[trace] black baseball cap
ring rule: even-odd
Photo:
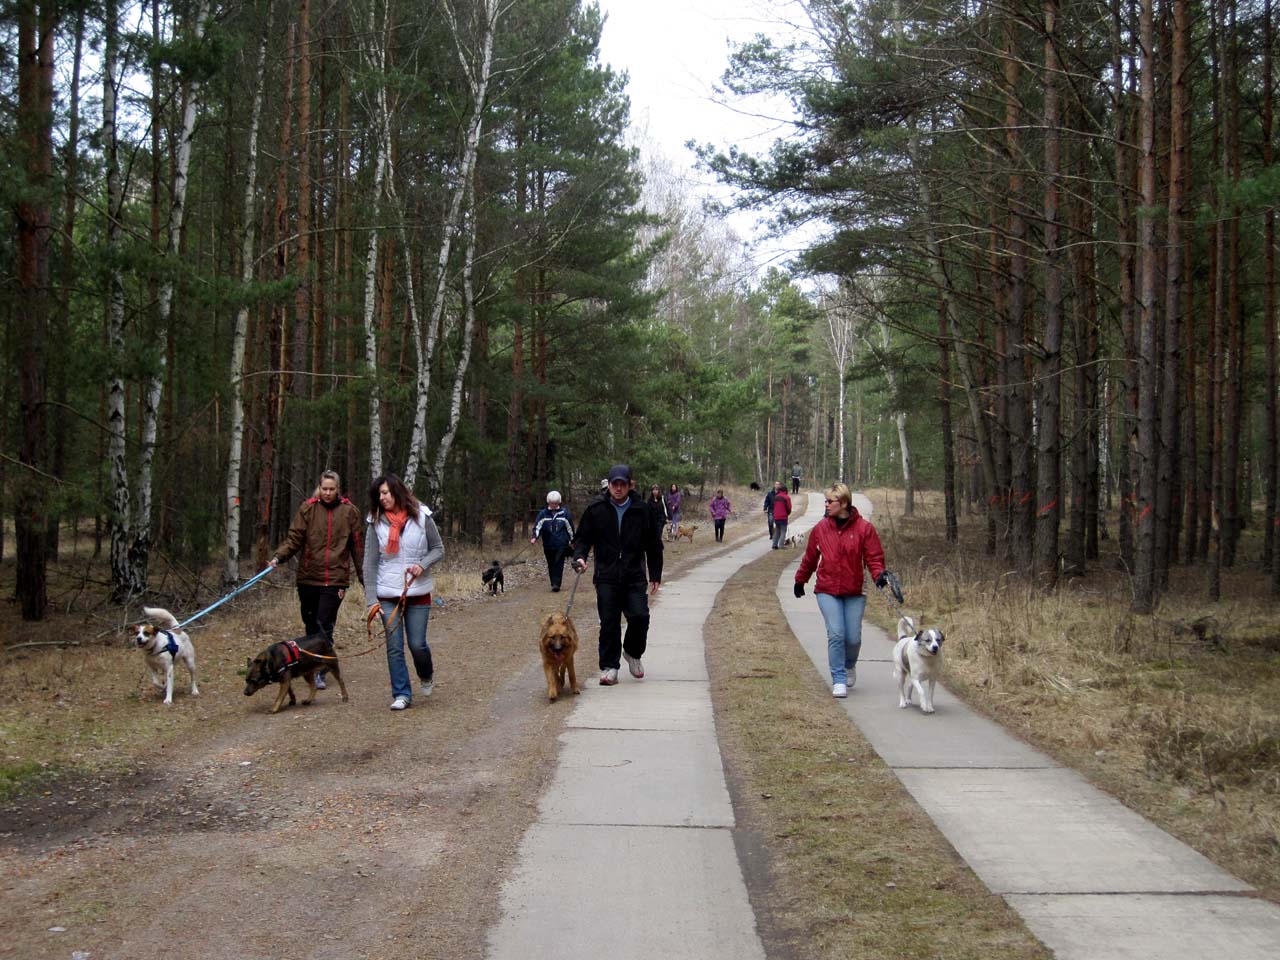
[[[625,464],[615,464],[609,470],[607,476],[608,481],[623,480],[630,481],[632,476],[630,467]]]

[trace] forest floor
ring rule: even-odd
[[[0,608],[0,633],[7,648],[29,641],[78,637],[81,647],[10,649],[0,667],[0,957],[158,958],[175,952],[205,958],[482,958],[502,885],[553,768],[568,701],[547,705],[536,650],[537,622],[568,599],[549,592],[536,546],[507,571],[507,593],[491,599],[480,592],[481,553],[454,550],[436,580],[445,605],[433,611],[428,635],[438,663],[436,691],[403,713],[391,713],[384,655],[367,649],[358,588],[344,606],[338,632],[352,702],[341,704],[335,684],[310,705],[267,715],[271,692],[242,696],[244,659],[298,631],[295,592],[285,571],[196,625],[202,695],[191,698],[179,681],[173,707],[162,707],[111,608],[94,603],[85,564],[60,563],[53,591],[59,613],[35,627],[20,623],[13,603]],[[948,683],[977,705],[1276,898],[1277,855],[1275,729],[1280,668],[1266,641],[1274,613],[1235,595],[1217,608],[1219,644],[1204,650],[1119,625],[1094,638],[1076,620],[1118,579],[1102,569],[1045,612],[1075,653],[1065,654],[1035,631],[1002,647],[990,638],[1013,619],[1033,620],[1033,601],[971,558],[938,545],[931,502],[902,519],[899,494],[873,491],[877,525],[908,591],[908,607],[948,629]],[[798,643],[786,643],[771,585],[793,553],[771,554],[730,580],[707,624],[708,658],[726,765],[743,829],[758,839],[763,866],[747,878],[771,957],[897,956],[916,887],[951,919],[923,931],[916,955],[960,957],[1044,955],[1002,902],[986,893],[834,707]],[[1225,717],[1215,686],[1243,712],[1229,739],[1252,758],[1255,776],[1242,778],[1239,758],[1221,774],[1209,765],[1225,750],[1204,728]],[[581,679],[596,682],[594,595],[585,577],[573,603],[584,645],[577,662]],[[667,544],[666,580],[715,553],[708,523],[693,543]],[[758,510],[743,510],[728,526],[728,547],[764,533]],[[1175,709],[1179,701],[1208,714],[1197,722]],[[1187,770],[1185,756],[1198,749],[1202,768]],[[1162,609],[1171,623],[1193,615]],[[651,637],[660,650],[660,615]]]

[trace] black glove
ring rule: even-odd
[[[796,598],[802,598],[805,594],[805,585],[797,580],[793,585],[793,593]]]
[[[885,569],[876,580],[876,586],[881,589],[888,587],[897,602],[901,604],[903,601],[903,596],[898,578],[895,574]]]

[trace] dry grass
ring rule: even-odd
[[[1035,589],[1009,565],[982,555],[984,536],[979,517],[962,518],[960,546],[945,544],[940,496],[917,497],[915,517],[903,518],[900,492],[870,491],[889,564],[902,578],[908,611],[922,624],[941,626],[948,636],[947,684],[978,708],[1041,747],[1271,897],[1280,900],[1280,609],[1269,597],[1269,582],[1254,566],[1224,572],[1222,601],[1207,603],[1205,571],[1195,565],[1175,568],[1170,588],[1154,617],[1130,614],[1128,580],[1119,570],[1113,541],[1103,542],[1104,557],[1049,596]],[[868,615],[890,629],[895,618],[885,603],[871,602]],[[1239,556],[1254,557],[1260,550],[1246,539]]]
[[[752,898],[769,954],[811,958],[863,957],[1042,958],[1049,956],[1007,905],[976,878],[844,714],[799,645],[793,642],[773,591],[782,567],[795,558],[790,551],[771,555],[736,575],[722,592],[704,628],[719,733],[741,828],[759,838],[770,855],[767,880],[752,885]]]

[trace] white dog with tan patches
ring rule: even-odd
[[[175,669],[180,660],[189,672],[191,680],[190,694],[199,695],[196,679],[196,664],[194,647],[188,635],[178,628],[180,624],[170,612],[162,608],[144,608],[143,612],[145,616],[162,622],[161,628],[150,624],[137,624],[134,633],[135,646],[144,652],[153,685],[164,690],[164,704],[172,705]]]
[[[942,631],[933,628],[919,632],[911,618],[903,616],[899,621],[898,628],[899,638],[893,651],[894,677],[900,692],[899,707],[904,709],[911,705],[913,689],[918,693],[922,712],[930,715],[934,712],[933,693],[941,661],[942,644],[945,639]]]

